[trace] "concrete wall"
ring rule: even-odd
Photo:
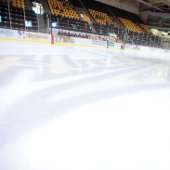
[[[128,11],[134,13],[138,15],[139,14],[139,10],[137,2],[136,2],[133,0],[95,0],[112,6]]]
[[[150,11],[142,11],[144,12],[140,12],[139,15],[139,16],[144,23],[147,23],[149,14]]]

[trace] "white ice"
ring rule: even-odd
[[[168,54],[145,54],[114,50],[77,47],[72,47],[56,46],[8,42],[0,42],[0,170],[170,170],[170,78],[170,65]]]

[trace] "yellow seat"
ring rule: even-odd
[[[127,19],[121,18],[119,18],[126,28],[131,31],[134,32],[140,33],[144,33],[144,31],[142,30],[143,29],[138,26],[138,25],[131,21]]]
[[[73,8],[69,2],[64,2],[60,0],[48,0],[48,3],[50,7],[51,13],[53,9],[54,11],[54,15],[59,15],[63,17],[70,18],[80,19],[77,13]],[[57,10],[56,8],[57,6]]]
[[[12,0],[12,5],[15,7],[20,8],[24,8],[25,7],[25,3],[24,0]]]

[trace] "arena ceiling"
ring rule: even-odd
[[[170,0],[135,0],[137,1],[139,5],[140,11],[150,10],[162,12],[166,12],[170,13]]]

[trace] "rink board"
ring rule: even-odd
[[[55,34],[52,36],[49,34],[36,33],[24,31],[15,30],[5,29],[0,28],[0,41],[6,41],[25,42],[31,43],[50,44],[54,44],[58,46],[69,46],[78,47],[93,48],[97,48],[106,49],[107,47],[107,41],[97,40],[88,39],[84,38],[80,38],[64,36],[57,35]],[[170,50],[166,50],[157,48],[140,46],[133,45],[127,44],[125,49],[121,51],[125,51],[128,55],[133,55],[138,54],[138,56],[145,57],[145,56],[148,57],[148,54],[155,54],[155,58],[159,58],[162,56],[167,56],[170,54]],[[120,50],[121,48],[121,43],[119,43],[113,42],[109,48],[111,50]],[[52,37],[54,38],[52,41]]]
[[[14,30],[4,29],[0,29],[0,40],[3,41],[12,41],[25,42],[42,43],[47,44],[51,44],[51,35],[49,34],[36,33],[24,31]]]

